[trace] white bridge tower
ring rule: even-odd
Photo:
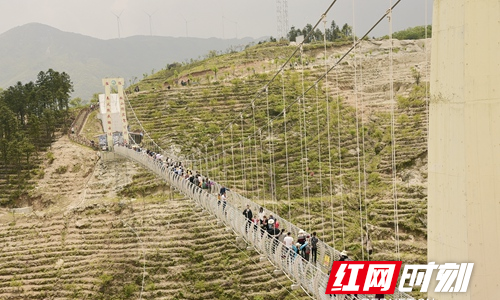
[[[429,286],[429,298],[441,299],[470,300],[495,298],[500,292],[499,270],[500,266],[500,158],[500,0],[434,0],[432,37],[431,90],[428,151],[429,155],[428,230],[428,261],[439,263],[475,263],[467,293],[434,293],[434,287]]]

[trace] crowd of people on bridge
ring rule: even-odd
[[[287,232],[284,228],[280,228],[280,221],[272,213],[266,214],[263,207],[259,207],[257,215],[255,215],[248,204],[243,213],[247,221],[246,230],[252,226],[256,231],[260,231],[261,237],[266,233],[271,237],[275,239],[275,246],[282,243],[296,255],[300,255],[304,260],[316,263],[317,257],[318,238],[316,232],[312,232],[312,236],[301,229],[296,238],[292,237],[291,232]],[[208,178],[195,171],[188,169],[183,166],[182,162],[171,159],[151,150],[142,148],[135,146],[130,148],[149,156],[154,160],[200,189],[200,192],[204,192],[214,194],[215,183]],[[229,191],[226,187],[222,186],[218,192],[217,197],[218,205],[225,213],[227,202],[227,191]]]
[[[280,220],[271,213],[273,212],[266,213],[263,207],[258,207],[258,212],[254,214],[249,203],[243,211],[243,215],[246,221],[245,230],[246,234],[254,233],[254,238],[272,238],[272,254],[276,253],[279,245],[283,245],[281,258],[288,258],[287,262],[293,262],[297,257],[301,257],[304,261],[316,264],[317,262],[319,240],[315,231],[311,235],[303,230],[299,230],[297,236],[293,237],[291,232],[281,228]],[[198,172],[193,171],[187,168],[179,161],[166,157],[159,153],[138,146],[122,145],[148,156],[163,168],[163,167],[174,173],[183,179],[189,181],[195,189],[199,189],[200,193],[217,194],[218,206],[224,213],[227,218],[226,204],[227,206],[227,188],[222,186],[219,191],[215,191],[215,183],[208,178],[203,176]],[[346,252],[341,251],[339,261],[351,261]],[[383,299],[384,295],[375,295],[375,299]],[[350,295],[355,297],[357,295]]]
[[[294,238],[291,232],[282,227],[279,219],[270,212],[266,213],[263,207],[258,207],[258,211],[255,215],[248,203],[242,212],[247,222],[245,226],[245,233],[252,227],[254,232],[259,233],[261,238],[267,233],[270,238],[273,238],[273,253],[280,243],[284,245],[284,252],[290,252],[293,259],[298,256],[316,265],[318,253],[318,244],[319,240],[316,232],[309,234],[303,230],[299,230],[298,235]],[[215,183],[207,177],[201,175],[198,171],[194,171],[187,168],[180,162],[168,157],[164,157],[162,154],[136,145],[132,146],[122,145],[148,156],[163,167],[176,174],[185,180],[188,180],[195,188],[199,189],[200,193],[217,194],[217,202],[218,206],[224,213],[227,216],[226,208],[228,199],[227,193],[228,189],[223,185],[219,191],[215,191]],[[349,260],[347,253],[344,250],[340,255],[340,261]]]
[[[263,207],[259,207],[257,215],[255,215],[248,204],[243,213],[248,222],[247,229],[251,226],[255,229],[260,229],[261,235],[266,233],[275,238],[277,242],[283,243],[286,247],[307,261],[311,260],[315,264],[317,260],[317,252],[319,240],[315,231],[311,235],[302,230],[299,231],[295,240],[292,236],[290,232],[286,232],[285,228],[280,228],[280,222],[272,213],[266,214]],[[197,171],[193,171],[183,166],[182,162],[171,159],[151,150],[135,146],[130,148],[149,156],[154,160],[202,190],[207,193],[214,194],[215,183],[207,177],[203,176]],[[218,200],[218,205],[222,205],[222,209],[225,210],[227,201],[227,191],[229,191],[226,187],[222,186],[218,192],[217,198]],[[340,260],[347,260],[347,254],[342,251]]]
[[[208,193],[215,193],[214,188],[214,182],[208,178],[203,176],[198,172],[196,172],[185,167],[181,162],[165,156],[158,152],[155,152],[146,148],[142,148],[136,145],[134,146],[129,146],[129,148],[142,153],[151,157],[155,161],[171,171],[176,174],[189,181],[194,185],[199,188]]]
[[[300,230],[296,239],[293,238],[291,232],[287,232],[284,228],[280,228],[280,221],[270,213],[267,217],[262,206],[257,214],[253,214],[249,204],[244,208],[243,214],[247,220],[246,231],[252,226],[255,231],[260,231],[261,236],[267,233],[272,238],[274,238],[273,245],[273,252],[281,242],[286,247],[284,251],[292,250],[293,257],[299,255],[305,260],[313,263],[317,263],[317,253],[319,238],[318,240],[316,232],[312,232],[312,236],[301,230]]]

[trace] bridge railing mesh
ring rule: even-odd
[[[346,295],[329,295],[325,294],[327,284],[332,263],[340,258],[340,252],[320,240],[317,245],[317,262],[313,263],[278,241],[277,236],[274,237],[262,230],[260,226],[249,222],[243,214],[243,209],[248,204],[254,208],[261,206],[233,191],[228,191],[228,201],[224,204],[213,194],[196,186],[189,181],[173,172],[164,164],[141,152],[121,146],[115,146],[114,151],[119,154],[139,163],[155,173],[186,196],[194,201],[208,212],[216,217],[240,236],[257,251],[267,258],[279,270],[285,273],[304,289],[307,293],[317,299],[372,299],[374,295],[360,295],[356,296]],[[301,229],[288,221],[271,212],[280,222],[280,228],[285,228],[287,232],[291,232],[296,237]],[[412,297],[396,290],[392,298],[414,299]],[[221,187],[218,183],[210,190],[218,192]]]

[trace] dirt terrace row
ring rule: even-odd
[[[151,299],[170,299],[177,297],[197,300],[200,294],[208,298],[216,297],[219,292],[238,294],[242,290],[246,290],[252,295],[268,295],[272,298],[288,294],[290,282],[283,275],[277,276],[272,275],[272,266],[259,261],[259,255],[252,251],[241,250],[236,247],[235,236],[221,227],[207,215],[195,209],[190,200],[183,198],[143,204],[138,201],[119,204],[96,204],[77,209],[65,216],[56,216],[48,218],[20,217],[16,222],[0,224],[0,266],[0,299],[43,299],[47,297],[56,299],[88,297],[120,297],[124,285],[142,286],[143,250],[146,258],[146,291],[142,296]],[[133,295],[139,296],[137,289]],[[299,299],[305,296],[298,294]]]

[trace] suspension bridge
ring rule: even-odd
[[[183,153],[181,157],[169,150],[162,149],[143,126],[128,98],[129,110],[156,152],[184,163],[192,170],[197,170],[204,176],[214,179],[217,192],[222,186],[230,187],[227,206],[223,207],[214,195],[206,192],[176,174],[165,164],[131,148],[111,143],[113,151],[146,167],[188,197],[230,229],[276,267],[276,272],[284,272],[294,283],[294,288],[302,287],[311,297],[318,299],[357,299],[352,295],[326,295],[325,290],[332,261],[338,260],[340,250],[346,250],[344,216],[353,202],[347,203],[349,191],[354,199],[359,233],[357,239],[361,260],[370,259],[370,254],[365,246],[368,242],[367,185],[369,156],[366,149],[371,146],[366,144],[366,110],[378,104],[368,104],[366,71],[363,67],[363,58],[367,53],[363,42],[377,25],[386,20],[389,26],[386,62],[377,74],[387,82],[387,89],[383,96],[388,116],[384,125],[387,130],[386,143],[382,149],[388,158],[386,166],[393,202],[394,246],[393,258],[405,262],[401,254],[399,203],[400,192],[398,168],[403,162],[398,151],[404,149],[397,142],[398,119],[395,81],[393,66],[396,50],[392,36],[393,11],[401,1],[392,2],[386,13],[359,39],[353,31],[352,46],[346,48],[342,55],[337,55],[332,63],[327,53],[327,43],[325,38],[323,58],[313,62],[305,58],[303,41],[280,65],[263,86],[258,86],[255,95],[224,126],[190,154]],[[469,128],[458,133],[458,141],[441,137],[454,137],[449,124],[459,125],[468,111],[499,111],[498,94],[484,92],[491,86],[478,87],[467,85],[469,77],[463,79],[452,71],[456,69],[483,72],[483,69],[467,67],[470,60],[485,68],[484,58],[445,56],[453,52],[446,46],[448,33],[459,43],[470,40],[479,43],[484,36],[464,37],[457,33],[456,28],[463,28],[479,13],[488,13],[480,8],[473,9],[461,1],[436,1],[434,13],[433,78],[430,74],[427,38],[423,46],[426,60],[415,66],[419,81],[423,76],[423,115],[419,115],[419,125],[425,129],[424,136],[429,139],[429,205],[434,211],[429,213],[429,261],[458,260],[476,260],[477,249],[466,241],[482,243],[483,237],[463,236],[463,245],[453,251],[454,228],[444,224],[452,219],[443,216],[457,217],[472,214],[465,224],[455,224],[467,234],[471,230],[463,226],[481,223],[480,229],[497,236],[494,242],[498,244],[498,226],[477,219],[483,212],[495,220],[494,211],[486,213],[484,203],[473,205],[467,203],[466,190],[474,195],[476,189],[467,175],[460,175],[461,183],[471,183],[457,189],[455,162],[477,176],[479,171],[466,163],[472,161],[483,166],[492,158],[494,167],[499,165],[499,156],[490,152],[499,138],[472,138],[477,131],[484,128],[488,137],[499,131],[491,128],[494,116],[485,117],[481,113],[482,122],[468,121]],[[315,228],[311,213],[312,186],[317,184],[320,197],[321,215],[325,216],[324,199],[331,200],[331,241],[320,240],[318,244],[318,258],[316,264],[302,258],[291,259],[290,250],[249,224],[241,212],[248,203],[254,208],[262,206],[251,199],[268,199],[267,211],[280,220],[281,226],[296,236],[302,228],[309,232]],[[297,190],[302,193],[304,218],[300,227],[291,223],[292,195]],[[338,69],[347,64],[352,69],[349,99],[342,101]],[[341,132],[348,111],[342,109],[345,103],[351,104],[352,125],[349,129],[354,148],[345,150],[343,142],[345,138]],[[453,155],[438,147],[463,149],[463,140],[472,140],[478,142],[472,148],[485,155],[473,160],[464,149]],[[457,103],[466,103],[467,92],[477,92],[484,101],[470,100],[472,106],[462,105],[461,118],[450,116]],[[310,34],[322,26],[326,32],[326,16],[337,1],[333,1],[314,26]],[[465,9],[466,5],[472,12],[464,12],[465,18],[452,18],[447,15],[452,8]],[[481,185],[484,190],[479,195],[489,195],[493,202],[498,188]],[[478,271],[479,277],[492,284],[491,271]],[[448,206],[454,196],[461,199],[457,210],[450,210]],[[488,168],[488,182],[498,177],[494,169]],[[475,289],[461,296],[468,299],[481,293]],[[397,290],[392,298],[413,298]],[[288,207],[287,215],[279,215],[278,210],[280,205]],[[296,68],[298,76],[287,72],[287,68]],[[454,95],[454,88],[463,92],[462,97]],[[460,82],[470,89],[465,91],[459,87]],[[306,71],[309,63],[316,72]],[[492,71],[492,76],[499,78],[498,71]],[[299,148],[290,149],[299,140]],[[297,85],[295,90],[289,90],[289,85]],[[498,210],[498,205],[484,200]],[[448,77],[458,80],[453,85]],[[439,299],[448,299],[446,295],[439,295]],[[348,186],[347,181],[355,182],[354,186]],[[285,157],[277,161],[278,153]],[[479,144],[488,150],[479,150]],[[292,152],[297,160],[291,161]],[[430,94],[445,98],[432,98]],[[436,85],[429,89],[429,82]],[[321,233],[327,232],[323,226]]]

